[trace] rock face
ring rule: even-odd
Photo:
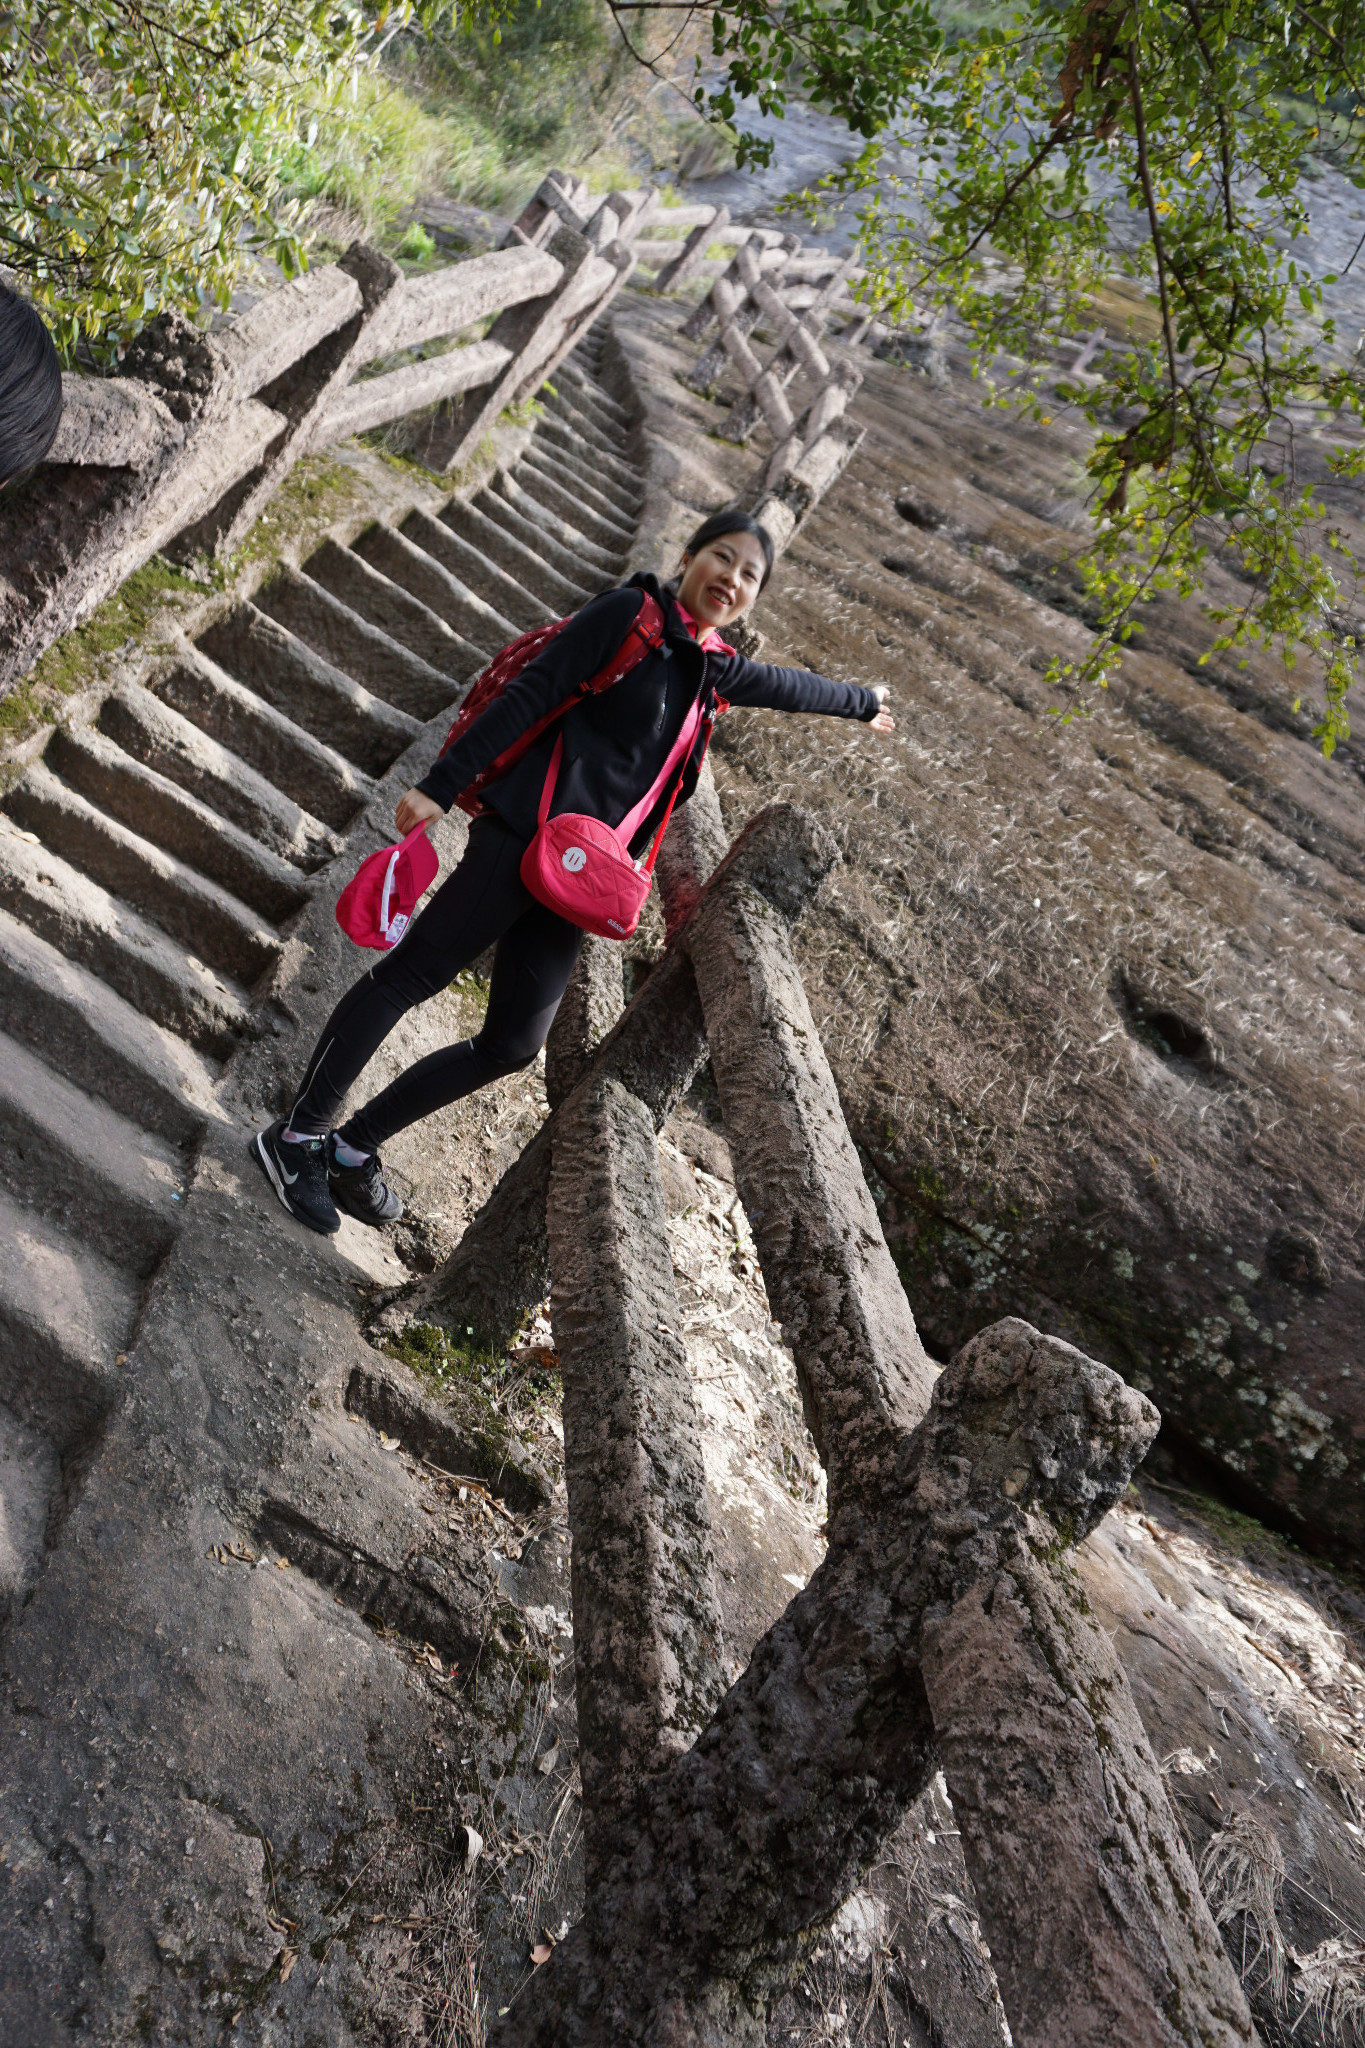
[[[1084,434],[1063,417],[1042,429],[985,409],[957,363],[946,386],[872,362],[853,415],[869,432],[853,463],[798,536],[758,610],[767,656],[890,689],[899,729],[888,743],[860,728],[747,713],[719,725],[715,767],[728,829],[779,793],[809,806],[838,836],[846,861],[798,948],[814,1009],[923,1338],[940,1359],[996,1317],[1014,1313],[1106,1360],[1157,1401],[1169,1433],[1214,1462],[1250,1503],[1339,1555],[1359,1559],[1365,1534],[1365,1295],[1358,1244],[1365,1157],[1359,1082],[1365,1039],[1365,833],[1358,749],[1321,761],[1281,673],[1265,657],[1197,663],[1213,636],[1193,606],[1162,598],[1094,718],[1060,727],[1043,671],[1087,640],[1067,558],[1077,544]],[[745,463],[700,435],[723,417],[666,375],[681,357],[673,309],[623,314],[617,328],[650,390],[652,427],[674,447],[674,493],[703,510],[741,482]],[[1353,526],[1360,494],[1327,488],[1332,515]],[[1215,595],[1236,596],[1221,570]]]

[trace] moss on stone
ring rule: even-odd
[[[430,1394],[439,1400],[459,1399],[462,1427],[471,1428],[470,1397],[478,1403],[479,1436],[494,1467],[505,1461],[525,1422],[538,1423],[559,1410],[562,1396],[558,1369],[538,1355],[529,1359],[477,1346],[471,1329],[464,1345],[438,1325],[413,1323],[383,1346],[388,1354],[409,1367]]]
[[[199,599],[204,587],[159,555],[145,564],[83,622],[47,648],[25,680],[0,702],[0,745],[17,743],[41,725],[59,716],[63,699],[98,680],[108,662],[155,629],[157,621],[176,600]]]

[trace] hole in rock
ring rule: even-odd
[[[904,493],[895,500],[896,510],[903,519],[921,530],[933,532],[945,525],[945,514],[929,501]]]
[[[1198,1023],[1170,1008],[1157,1002],[1125,983],[1122,992],[1122,1002],[1129,1030],[1166,1062],[1188,1064],[1206,1075],[1216,1071],[1217,1056],[1209,1036]]]

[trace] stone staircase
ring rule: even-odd
[[[347,546],[328,538],[299,569],[285,568],[146,680],[117,688],[82,722],[60,727],[0,802],[0,1230],[10,1251],[0,1267],[0,1617],[31,1583],[115,1395],[148,1281],[179,1229],[188,1175],[234,1049],[262,1029],[260,1012],[287,944],[313,897],[340,887],[348,831],[363,816],[381,778],[432,722],[443,721],[489,656],[517,633],[571,609],[625,574],[644,492],[630,449],[631,417],[601,383],[602,331],[594,330],[559,368],[523,454],[471,497],[370,527]]]

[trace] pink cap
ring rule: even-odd
[[[366,859],[338,899],[336,914],[337,922],[356,945],[386,951],[398,944],[409,925],[418,902],[438,873],[439,861],[422,824],[397,845],[381,848]]]

